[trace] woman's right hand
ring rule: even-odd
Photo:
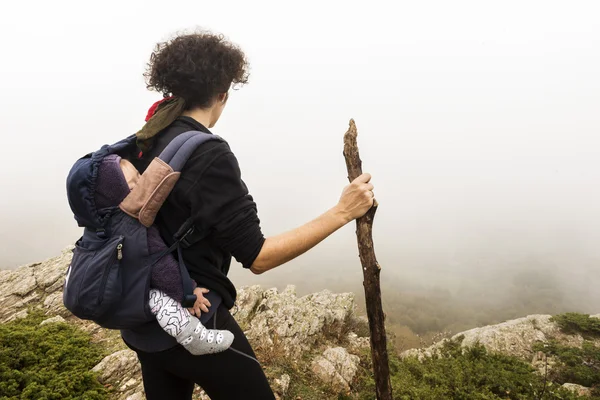
[[[346,216],[348,222],[363,216],[373,206],[374,198],[373,190],[374,186],[370,183],[371,175],[367,173],[363,173],[344,188],[340,199],[337,206],[340,211]]]

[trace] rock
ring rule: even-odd
[[[55,290],[62,287],[62,282],[64,282],[64,278],[72,257],[72,247],[68,247],[62,251],[60,256],[47,260],[33,268],[33,273],[39,289],[45,289],[50,287],[57,283],[61,283]]]
[[[48,295],[44,300],[43,305],[46,310],[46,314],[60,315],[64,317],[68,317],[72,314],[64,307],[62,295],[62,291],[59,292],[56,292]]]
[[[131,350],[122,350],[107,356],[91,370],[99,373],[99,379],[101,383],[108,383],[114,386],[123,381],[127,382],[136,374],[140,371],[140,365],[136,354]]]
[[[4,273],[0,277],[0,296],[4,297],[13,294],[21,297],[25,296],[33,291],[38,286],[34,274],[34,268],[35,264],[20,267],[14,270],[6,271],[1,271]]]
[[[348,353],[345,348],[339,347],[329,348],[324,352],[322,356],[318,356],[312,363],[312,371],[320,380],[329,385],[337,392],[346,392],[350,391],[350,385],[358,369],[359,357]]]
[[[422,361],[426,358],[430,358],[434,356],[439,354],[439,350],[443,347],[443,344],[447,342],[448,339],[444,339],[437,343],[432,346],[425,348],[415,348],[404,351],[400,355],[401,358],[407,358],[412,357],[416,358],[420,361]]]
[[[2,304],[2,307],[0,307],[0,323],[8,322],[20,317],[18,316],[22,315],[26,316],[27,314],[25,308],[36,300],[40,297],[39,293],[34,292],[23,298],[19,297],[15,295],[11,295],[4,299],[0,298],[0,304]]]
[[[141,392],[137,392],[132,395],[128,396],[125,400],[144,400],[145,398],[145,397]]]
[[[50,318],[49,318],[45,320],[40,323],[40,326],[50,323],[64,323],[66,322],[64,318],[58,315],[57,316]]]
[[[364,351],[370,348],[370,337],[358,337],[358,335],[352,332],[347,335],[348,343],[348,349],[351,353],[356,354],[360,354]]]
[[[107,356],[91,370],[99,374],[99,381],[106,386],[114,390],[112,398],[116,400],[137,399],[144,399],[143,392],[143,384],[141,376],[141,370],[136,353],[128,349],[126,350],[121,350]]]
[[[591,389],[581,385],[569,383],[564,383],[562,387],[578,395],[579,396],[590,397],[591,395]]]
[[[256,307],[256,312],[246,333],[248,337],[257,348],[272,348],[276,342],[285,354],[293,359],[299,359],[303,352],[312,348],[317,341],[323,341],[324,336],[334,339],[340,339],[347,321],[354,315],[354,295],[350,293],[334,294],[327,290],[317,293],[297,298],[295,294],[295,287],[290,285],[281,294],[274,288],[262,292],[262,298]]]
[[[550,356],[547,357],[545,353],[541,351],[536,351],[532,359],[531,365],[537,370],[538,375],[545,376],[547,372],[551,371],[554,367],[556,365],[556,361],[554,357]]]
[[[274,388],[275,392],[285,398],[287,391],[288,391],[291,378],[288,374],[283,374],[279,379],[275,379],[274,382]]]
[[[196,385],[196,386],[193,393],[192,399],[195,400],[211,400],[209,396],[205,393],[205,391],[200,388],[200,387]]]
[[[254,315],[257,307],[262,298],[264,291],[259,285],[244,287],[239,289],[235,305],[231,311],[232,316],[234,316],[238,324],[242,327],[247,326]]]
[[[7,320],[4,322],[9,322],[18,319],[22,319],[27,317],[28,315],[28,311],[26,310],[22,310],[14,314]]]
[[[130,378],[129,380],[120,386],[119,390],[122,391],[126,391],[127,389],[132,387],[138,384],[138,381],[134,378]]]
[[[37,287],[37,283],[32,268],[25,268],[21,274],[16,274],[15,278],[12,283],[14,285],[12,288],[12,293],[22,297],[30,293]]]
[[[62,293],[62,289],[64,285],[65,280],[65,276],[62,276],[51,285],[45,288],[45,292],[48,293],[53,293],[59,290],[61,290],[61,294]]]

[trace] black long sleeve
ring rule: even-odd
[[[206,169],[187,190],[187,195],[190,200],[191,214],[196,226],[209,230],[215,244],[229,253],[246,268],[250,267],[258,255],[265,240],[260,227],[260,221],[257,214],[257,207],[245,184],[241,178],[241,172],[236,158],[230,150],[217,156]]]

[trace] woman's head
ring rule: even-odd
[[[148,89],[155,90],[166,96],[172,95],[185,99],[187,110],[213,108],[219,115],[225,105],[230,87],[236,84],[245,84],[248,80],[248,64],[244,53],[235,45],[227,41],[224,36],[205,32],[178,36],[166,42],[157,44],[152,54],[145,75]]]

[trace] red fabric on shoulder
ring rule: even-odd
[[[157,109],[160,104],[168,100],[173,99],[173,95],[169,97],[163,98],[163,99],[156,102],[149,108],[147,115],[145,119],[146,122],[155,114]]]

